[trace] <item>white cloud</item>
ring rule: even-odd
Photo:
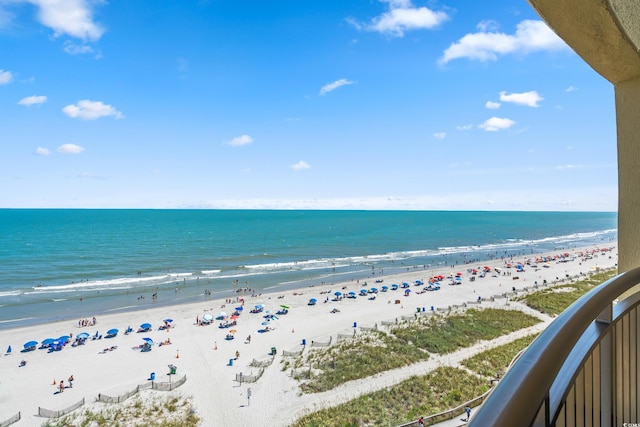
[[[301,170],[309,169],[310,167],[310,165],[303,161],[299,161],[299,162],[291,166],[291,169],[298,171]]]
[[[57,150],[59,152],[65,154],[76,154],[80,153],[85,150],[84,149],[83,147],[73,144],[64,144],[60,146],[59,146]]]
[[[501,55],[514,54],[526,54],[531,52],[549,50],[569,50],[568,46],[542,21],[536,20],[526,20],[519,23],[514,35],[495,32],[481,32],[465,35],[458,41],[449,46],[439,60],[439,64],[445,64],[454,59],[463,58],[473,59],[482,61],[495,60]]]
[[[84,44],[80,45],[73,43],[70,41],[66,41],[64,44],[64,51],[69,54],[72,55],[87,54],[91,54],[95,52],[91,46]]]
[[[415,7],[410,0],[379,0],[389,5],[389,10],[379,16],[372,19],[370,23],[363,24],[351,19],[347,21],[360,30],[373,31],[397,37],[402,37],[406,31],[421,29],[430,29],[436,27],[450,18],[445,12],[438,12],[431,10],[426,7]]]
[[[483,20],[476,25],[476,28],[482,32],[497,31],[499,27],[499,25],[496,21],[490,20]]]
[[[25,97],[18,102],[19,105],[23,105],[28,106],[34,105],[41,104],[47,101],[47,96],[37,96],[33,96]]]
[[[95,120],[102,117],[112,116],[119,119],[124,117],[121,112],[117,111],[113,106],[105,104],[100,101],[82,100],[75,104],[68,105],[63,108],[63,112],[68,116],[74,118],[79,118],[85,120]]]
[[[233,146],[242,146],[247,145],[253,143],[253,138],[248,135],[244,134],[242,135],[234,138],[227,142],[228,145]]]
[[[568,92],[572,92],[577,90],[578,89],[573,86],[570,86],[564,91]]]
[[[42,147],[38,147],[35,151],[35,154],[42,156],[47,156],[50,154],[50,150],[47,149]]]
[[[342,86],[346,85],[350,85],[354,83],[354,82],[344,78],[325,85],[320,89],[319,94],[319,95],[323,96],[328,93]]]
[[[0,69],[0,85],[6,84],[11,82],[13,77],[12,73],[9,71],[7,71]]]
[[[519,105],[523,105],[536,108],[539,107],[539,102],[544,99],[535,91],[531,91],[522,93],[513,93],[509,94],[506,91],[500,92],[500,100],[504,102],[508,102],[513,103]]]
[[[478,127],[487,131],[497,131],[509,128],[515,124],[515,121],[511,120],[512,119],[504,118],[493,117],[480,124]]]
[[[54,30],[55,37],[65,34],[72,37],[84,40],[98,40],[104,32],[104,29],[98,24],[93,21],[93,6],[103,2],[96,0],[21,0],[36,5],[38,9],[37,18],[40,23]]]
[[[485,105],[487,109],[496,109],[500,108],[501,104],[498,102],[491,101],[487,101]]]
[[[472,124],[468,124],[466,125],[458,125],[456,128],[457,130],[462,131],[470,130],[474,127],[473,126]]]
[[[433,136],[436,140],[437,139],[441,140],[446,138],[446,132],[437,132],[439,133],[434,133]]]

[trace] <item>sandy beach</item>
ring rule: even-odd
[[[77,320],[5,330],[0,333],[0,367],[3,373],[0,379],[0,423],[20,412],[22,418],[16,426],[38,426],[47,421],[38,415],[38,407],[59,411],[84,399],[86,408],[101,408],[108,404],[95,401],[99,394],[117,396],[147,382],[154,372],[156,382],[178,381],[186,375],[186,383],[170,392],[142,391],[140,395],[147,398],[154,393],[175,393],[191,398],[197,414],[206,426],[254,425],[268,419],[271,426],[287,426],[308,412],[347,401],[361,394],[392,385],[418,372],[424,372],[424,366],[404,368],[400,371],[381,374],[370,381],[354,381],[327,393],[300,395],[296,380],[281,368],[282,351],[313,351],[310,346],[311,341],[326,342],[340,334],[358,333],[361,327],[369,327],[404,316],[414,316],[418,308],[422,315],[434,315],[450,306],[476,302],[479,296],[485,305],[505,306],[508,300],[501,295],[515,287],[517,291],[562,279],[614,267],[617,263],[617,248],[614,241],[598,246],[566,250],[572,260],[565,262],[537,262],[535,267],[526,264],[524,271],[517,272],[514,264],[539,257],[553,257],[565,251],[435,269],[413,266],[401,275],[368,277],[343,283],[303,288],[292,291],[255,295],[240,293],[232,302],[217,300],[116,314],[96,314],[97,325],[80,327]],[[70,342],[62,350],[50,352],[45,348],[22,353],[24,343],[69,335],[75,337],[82,332],[102,335],[101,339],[88,339],[84,345],[72,346]],[[360,292],[366,283],[367,288],[406,282],[411,284],[409,296],[402,289],[379,292],[374,301],[366,295],[334,301],[335,292]],[[277,350],[274,362],[257,382],[240,385],[235,376],[256,374],[259,368],[249,366],[252,360],[269,361],[272,346]],[[215,318],[223,312],[229,315],[239,306],[244,307],[232,328],[219,328],[220,319],[204,326],[196,324],[207,314]],[[426,281],[437,275],[445,276],[439,291],[423,291],[426,286],[414,286],[416,280]],[[289,307],[288,313],[266,323],[265,313],[275,314],[283,305]],[[449,286],[449,275],[462,272],[462,284]],[[139,351],[145,337],[154,341],[151,352]],[[482,270],[485,265],[492,269],[484,278],[471,274],[470,269]],[[74,377],[73,386],[59,393],[59,381],[67,383],[70,375]],[[153,327],[149,333],[136,333],[140,325],[149,322]],[[117,337],[104,338],[111,327],[119,330]],[[160,330],[164,319],[172,319],[171,328]],[[250,313],[251,309],[262,303],[264,312]],[[176,365],[176,375],[169,375],[169,365]],[[233,341],[224,338],[233,329]],[[317,299],[317,305],[307,305],[311,298]],[[124,335],[128,325],[135,331]],[[11,354],[3,354],[9,345],[12,349]],[[248,387],[251,391],[250,406],[247,397]],[[170,345],[158,345],[169,340]]]

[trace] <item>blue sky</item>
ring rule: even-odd
[[[73,208],[236,208],[533,210],[610,211],[617,210],[617,158],[613,86],[592,70],[542,22],[525,0],[492,2],[396,0],[250,1],[200,1],[0,0],[0,186],[0,207]]]

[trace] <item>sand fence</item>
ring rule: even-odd
[[[107,403],[121,403],[144,389],[150,389],[162,391],[170,391],[182,385],[186,382],[187,377],[185,375],[177,381],[163,382],[149,381],[138,385],[132,390],[117,396],[111,396],[101,393],[99,393],[96,401]],[[84,397],[82,400],[68,407],[61,410],[51,410],[40,407],[38,409],[38,414],[40,417],[51,418],[58,418],[72,412],[86,403]],[[8,424],[0,424],[0,427],[7,426],[16,421],[13,421]],[[18,420],[20,415],[18,414]]]
[[[84,405],[86,400],[83,398],[82,400],[64,409],[55,411],[39,407],[38,410],[38,415],[42,417],[51,418],[57,418],[67,414]]]
[[[19,411],[18,413],[8,419],[4,421],[0,422],[0,427],[7,427],[12,424],[20,420],[21,418],[21,414]]]

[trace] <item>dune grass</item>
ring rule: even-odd
[[[302,382],[300,386],[302,391],[308,393],[320,392],[332,389],[339,385],[352,380],[364,378],[386,371],[428,359],[429,355],[425,352],[413,346],[408,346],[381,331],[370,331],[345,341],[340,342],[333,346],[312,351],[306,356],[297,361],[296,365],[303,371],[308,367],[308,373],[309,381]]]
[[[432,353],[444,354],[452,352],[460,348],[469,347],[482,340],[490,340],[517,330],[532,326],[540,322],[538,318],[517,310],[509,310],[488,308],[486,309],[469,309],[465,313],[441,317],[434,317],[422,318],[417,322],[396,327],[391,330],[392,334],[408,346],[416,346]]]
[[[292,427],[309,427],[352,426],[356,427],[375,426],[392,426],[424,416],[438,413],[459,405],[487,391],[489,386],[486,380],[458,368],[446,367],[441,367],[425,375],[413,377],[406,380],[393,387],[364,395],[346,403],[309,414],[299,419]]]
[[[155,395],[149,399],[143,399],[139,396],[135,396],[128,400],[117,404],[104,404],[102,409],[90,410],[86,409],[78,411],[56,419],[50,419],[41,426],[46,427],[132,427],[136,426],[143,427],[194,427],[199,425],[200,420],[195,412],[189,399],[174,395],[162,396]]]
[[[461,364],[476,373],[488,378],[494,378],[502,375],[518,352],[524,349],[535,339],[537,335],[528,335],[511,342],[485,351],[477,354],[461,362]]]
[[[553,287],[541,290],[531,294],[515,298],[512,300],[521,302],[536,310],[551,316],[557,316],[579,298],[598,285],[618,275],[616,270],[607,271],[593,274],[583,279],[571,284]]]

